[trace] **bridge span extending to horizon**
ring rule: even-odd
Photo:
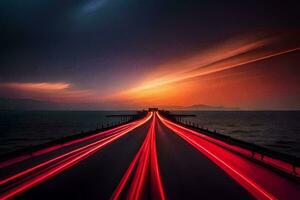
[[[0,199],[119,199],[227,199],[300,199],[299,167],[292,166],[284,161],[260,154],[253,155],[249,150],[223,141],[181,125],[167,118],[158,111],[154,110],[148,112],[145,117],[90,135],[41,149],[26,157],[21,156],[0,162]],[[259,162],[259,158],[265,162]]]

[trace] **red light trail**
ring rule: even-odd
[[[133,179],[130,185],[129,190],[127,194],[127,199],[133,199],[137,200],[142,198],[143,192],[145,188],[145,183],[148,179],[149,182],[149,169],[150,171],[151,195],[151,199],[158,199],[165,200],[166,198],[161,178],[160,173],[157,155],[156,142],[156,133],[155,129],[156,119],[156,114],[154,114],[152,122],[145,139],[141,147],[135,156],[114,192],[111,198],[112,200],[116,200],[120,198],[125,189],[125,185],[129,184],[129,178],[133,175]],[[134,169],[135,169],[135,173],[133,174]]]
[[[33,157],[42,155],[59,149],[65,147],[82,142],[89,140],[94,139],[98,137],[105,137],[109,135],[113,134],[117,131],[125,130],[127,128],[131,126],[137,122],[132,122],[127,124],[126,124],[95,134],[81,138],[69,141],[64,142],[64,143],[51,146],[37,151],[27,155],[18,156],[18,157],[11,159],[5,161],[0,163],[0,168],[3,168],[23,161]]]
[[[0,180],[1,191],[0,200],[5,199],[10,199],[70,168],[98,151],[129,133],[134,129],[151,120],[150,126],[142,144],[117,184],[111,196],[111,200],[124,199],[124,198],[137,200],[146,197],[150,197],[150,199],[158,199],[165,200],[167,196],[164,189],[159,165],[156,139],[158,119],[175,134],[191,145],[203,155],[219,167],[234,180],[257,199],[294,199],[300,195],[299,184],[288,179],[284,176],[256,162],[253,162],[253,156],[251,151],[213,138],[181,126],[166,119],[161,116],[156,112],[150,112],[145,118],[90,136],[72,141],[66,142],[61,146],[67,146],[72,148],[62,149],[56,157],[51,156],[47,159],[17,172],[12,175],[8,175]],[[290,166],[283,161],[277,160],[267,156],[263,161],[268,164],[284,170],[288,170]],[[55,146],[42,150],[42,154],[37,153],[32,157],[56,150]],[[198,176],[194,178],[197,181]]]
[[[0,182],[2,186],[11,182],[12,186],[6,186],[7,191],[0,196],[0,199],[9,199],[30,188],[46,180],[67,169],[86,158],[93,154],[107,145],[115,141],[131,131],[137,127],[143,124],[149,120],[153,116],[150,114],[143,119],[129,124],[126,129],[115,129],[114,128],[115,132],[109,132],[108,136],[97,141],[66,153],[55,158],[47,161],[25,170],[12,176],[5,179]],[[12,181],[16,181],[17,185]],[[94,138],[93,136],[89,138]]]
[[[223,142],[219,141],[176,124],[158,115],[163,124],[169,128],[183,139],[190,144],[207,157],[222,169],[255,197],[259,199],[278,199],[289,196],[291,197],[295,197],[300,194],[298,185],[288,181],[281,176],[276,173],[253,162],[243,157],[238,154],[231,151],[227,148],[221,145]],[[227,145],[229,144],[223,143]]]

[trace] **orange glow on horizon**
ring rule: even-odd
[[[73,88],[73,86],[71,83],[63,82],[33,82],[21,83],[14,82],[10,83],[6,83],[0,84],[0,88],[6,90],[12,91],[10,92],[18,97],[16,98],[26,98],[40,100],[44,100],[56,102],[74,103],[79,102],[88,102],[87,99],[91,98],[92,100],[96,99],[96,95],[94,91],[82,89]]]
[[[148,106],[187,106],[195,104],[205,104],[218,106],[243,107],[255,107],[255,104],[263,104],[278,95],[284,98],[288,98],[288,95],[281,95],[287,93],[283,86],[277,81],[273,80],[270,76],[278,76],[266,68],[262,71],[255,65],[267,62],[271,59],[294,52],[298,52],[300,47],[289,47],[273,48],[281,39],[268,38],[270,39],[262,39],[251,41],[233,41],[215,49],[196,54],[185,59],[174,61],[157,66],[155,71],[148,76],[145,81],[139,84],[135,87],[130,88],[112,96],[111,98],[129,102],[133,105]],[[298,90],[294,88],[293,93]]]
[[[57,82],[49,82],[45,81],[39,82],[14,82],[0,83],[0,96],[5,96],[11,98],[18,98],[51,101],[59,103],[78,104],[93,108],[97,107],[107,109],[135,109],[155,106],[160,108],[181,107],[203,104],[211,106],[250,109],[300,109],[299,69],[295,67],[299,61],[300,43],[293,37],[285,35],[266,37],[268,36],[250,35],[218,43],[193,52],[188,51],[183,57],[176,57],[170,60],[145,69],[136,79],[124,74],[121,80],[108,82],[100,80],[101,84],[89,83],[82,85],[77,82],[71,83],[63,81]]]

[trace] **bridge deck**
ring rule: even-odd
[[[0,199],[12,198],[27,199],[116,199],[128,197],[138,199],[209,199],[251,199],[255,198],[266,199],[297,199],[300,195],[300,187],[299,183],[260,165],[225,148],[220,145],[194,134],[192,130],[176,125],[161,116],[152,113],[145,118],[97,135],[97,137],[89,138],[46,153],[6,167],[1,169],[0,179],[1,189]]]

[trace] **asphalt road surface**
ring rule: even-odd
[[[266,199],[297,199],[300,194],[299,184],[266,169],[244,158],[240,158],[233,153],[225,150],[221,147],[193,135],[188,131],[172,125],[165,121],[155,113],[149,113],[147,117],[132,123],[101,133],[89,138],[66,144],[62,147],[49,149],[43,153],[34,154],[29,158],[1,168],[0,199],[26,199],[30,200],[39,199],[153,199],[253,199],[257,198]],[[253,169],[257,170],[260,176],[256,178]],[[270,181],[265,181],[261,175],[265,175]],[[279,191],[276,187],[284,188]],[[234,160],[239,162],[230,162]]]

